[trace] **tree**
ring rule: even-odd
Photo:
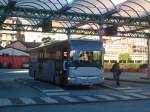
[[[130,61],[131,59],[130,55],[127,53],[121,53],[119,56],[119,60],[122,62],[126,62],[126,63]]]

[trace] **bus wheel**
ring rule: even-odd
[[[36,74],[38,73],[35,71],[34,72],[34,77],[33,75],[34,80],[39,80],[39,79]]]
[[[67,84],[67,76],[63,74],[61,78],[61,84],[64,86],[68,85]]]
[[[56,85],[60,85],[60,79],[57,75],[57,77],[55,77],[55,83]]]
[[[35,70],[33,75],[35,76],[33,76],[35,81],[36,79],[36,72]]]

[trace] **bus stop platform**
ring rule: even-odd
[[[131,82],[139,83],[150,84],[150,78],[148,78],[147,74],[143,73],[135,73],[129,72],[125,72],[121,74],[120,77],[120,81]],[[113,76],[112,72],[107,72],[109,73],[104,73],[105,80],[114,80],[113,77]]]

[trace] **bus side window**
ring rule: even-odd
[[[66,59],[68,55],[68,52],[66,51],[62,53],[64,54],[63,55],[64,59]]]
[[[68,51],[67,48],[63,48],[62,50],[63,60],[66,59],[67,59],[68,55]]]

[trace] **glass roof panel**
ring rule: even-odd
[[[118,14],[123,17],[131,17],[127,11],[121,10]]]
[[[49,10],[62,11],[79,13],[96,14],[104,14],[117,8],[118,11],[120,11],[112,16],[131,17],[135,17],[137,18],[150,15],[150,0],[126,0],[128,1],[122,0],[11,0],[13,1],[17,1],[17,4],[16,2],[15,7],[31,8],[36,9]],[[71,28],[75,28],[75,27],[79,28],[94,29],[98,29],[99,27],[100,26],[95,24],[84,22],[86,23],[80,22],[72,22],[71,19],[63,21],[61,21],[53,22],[56,20],[54,19],[52,24],[54,25],[52,26],[59,26]],[[32,19],[33,18],[27,19],[22,19],[21,17],[20,21],[27,24],[33,24],[35,25],[40,24],[41,20],[40,21]],[[118,29],[122,30],[122,29],[126,31],[134,30],[136,28],[126,26],[122,26]],[[0,0],[0,5],[7,5],[9,0]],[[81,18],[75,17],[79,20],[81,20]],[[2,17],[2,21],[4,19],[6,18]]]
[[[126,17],[127,16],[129,16],[124,13],[125,12],[127,13],[132,17],[134,18],[137,17],[135,18],[142,17],[150,15],[150,1],[146,0],[127,0],[126,2],[122,3],[120,7],[119,8],[123,10],[124,10],[124,12],[122,11],[121,11],[118,13]]]
[[[150,15],[150,0],[91,0],[93,1],[89,0],[11,0],[18,2],[14,5],[17,7],[31,8],[38,9],[51,10],[55,10],[55,11],[59,10],[59,11],[65,7],[65,8],[68,7],[67,11],[68,10],[70,12],[84,13],[93,14],[104,14],[108,12],[114,10],[112,9],[118,8],[119,11],[120,9],[119,15],[126,16],[124,17],[129,17],[129,15],[132,17],[141,17],[145,16]],[[2,5],[6,6],[10,0],[0,0],[0,5]],[[123,9],[125,11],[122,11]],[[122,10],[120,10],[121,8]]]
[[[93,1],[89,0],[76,0],[74,1],[73,1],[71,5],[71,9],[68,11],[74,11],[76,12],[80,11],[78,12],[83,13],[93,14],[91,13],[98,14],[103,14],[107,12],[108,11],[110,11],[116,8],[114,7],[113,3],[109,0],[91,0]]]
[[[17,7],[33,8],[37,9],[52,10],[58,10],[67,5],[68,4],[67,0],[15,0],[17,1],[16,6]]]
[[[138,3],[134,2],[134,0],[130,1],[129,3],[129,1],[123,4],[124,5],[125,5],[129,6],[133,8],[140,14],[141,12],[145,12],[144,13],[148,10],[149,7],[145,8],[143,4],[142,5]]]
[[[124,17],[140,17],[139,13],[135,11],[127,6],[122,6],[121,9],[125,10],[123,11],[118,13]],[[126,13],[125,16],[122,12]]]
[[[92,10],[89,8],[85,6],[80,5],[76,5],[76,6],[71,9],[75,11],[79,10],[80,13],[85,13],[92,14],[96,13],[94,12],[95,11],[99,13],[96,9],[94,11],[93,9],[92,7]],[[82,8],[81,9],[81,7],[82,7]]]

